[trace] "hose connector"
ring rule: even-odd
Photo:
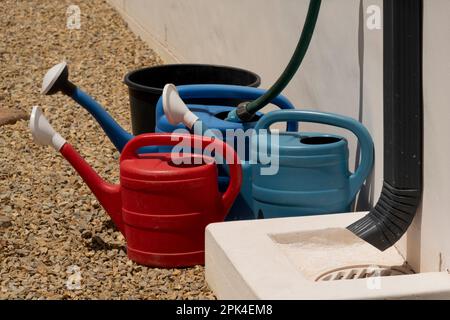
[[[244,102],[240,104],[239,104],[236,109],[236,116],[243,122],[251,122],[255,118],[255,114],[248,111],[247,107],[250,102]]]

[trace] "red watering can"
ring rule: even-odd
[[[199,136],[179,134],[144,134],[133,139],[125,146],[120,159],[120,185],[109,184],[102,179],[86,162],[50,125],[39,107],[34,107],[30,119],[30,128],[37,143],[44,145],[51,145],[63,155],[77,171],[92,191],[127,240],[127,254],[130,259],[144,265],[159,267],[177,267],[204,264],[204,230],[209,223],[223,221],[240,190],[242,173],[239,159],[233,148],[219,140]],[[214,159],[200,154],[176,153],[138,154],[137,150],[143,146],[154,145],[180,146],[195,146],[203,149],[212,148],[224,158],[233,159],[229,165],[230,183],[228,188],[222,195],[218,190],[218,173]]]

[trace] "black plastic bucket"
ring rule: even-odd
[[[129,89],[130,106],[131,110],[132,129],[134,135],[151,132],[154,132],[155,126],[155,110],[157,102],[161,95],[164,85],[168,83],[172,83],[176,85],[201,84],[224,84],[254,87],[258,87],[261,81],[260,76],[252,72],[242,69],[232,67],[200,64],[174,64],[151,67],[140,69],[130,72],[125,76],[124,81]],[[198,99],[186,100],[187,103],[194,103],[213,104],[229,106],[236,106],[243,101],[236,99],[205,99],[198,101]]]

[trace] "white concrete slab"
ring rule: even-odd
[[[450,275],[445,272],[440,272],[387,276],[374,278],[326,281],[315,281],[327,272],[349,266],[366,266],[401,267],[406,263],[395,247],[382,252],[361,240],[344,228],[367,213],[348,213],[343,214],[304,217],[218,223],[209,225],[206,231],[206,280],[219,299],[390,299],[413,298],[437,298],[450,299]]]

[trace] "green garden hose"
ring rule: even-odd
[[[253,101],[239,106],[229,114],[227,120],[233,121],[246,122],[251,121],[255,113],[267,105],[284,90],[295,74],[300,66],[309,46],[319,14],[321,4],[322,0],[310,0],[307,16],[304,25],[300,38],[294,53],[289,62],[289,63],[280,77],[264,95]]]

